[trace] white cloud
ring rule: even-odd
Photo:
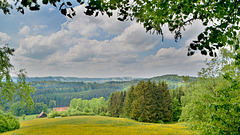
[[[151,49],[158,43],[160,39],[158,35],[152,35],[148,33],[146,33],[144,28],[139,24],[135,23],[132,23],[131,26],[127,27],[123,32],[123,33],[114,39],[113,40],[113,44],[116,44],[121,47],[121,49],[126,50],[130,49],[133,51],[139,52],[140,51],[145,51]]]
[[[167,48],[163,48],[159,49],[157,53],[148,57],[145,58],[142,63],[144,63],[143,68],[146,69],[151,69],[160,74],[169,73],[175,74],[186,75],[196,76],[198,71],[203,67],[205,67],[205,63],[206,59],[211,59],[210,57],[204,56],[203,56],[199,53],[197,53],[192,56],[187,56],[187,51],[188,51],[186,46],[188,42],[188,39],[185,46],[184,44],[182,48],[177,49],[173,47]]]
[[[33,29],[34,31],[38,31],[44,29],[48,27],[47,25],[35,25]]]
[[[0,32],[0,43],[4,43],[4,44],[8,42],[11,38],[8,34]]]
[[[196,39],[199,33],[200,35],[200,32],[203,32],[205,28],[205,26],[203,26],[201,21],[199,20],[194,21],[191,25],[187,25],[185,28],[185,31],[182,32],[183,37],[191,38],[195,38]]]
[[[50,12],[56,9],[57,8],[50,7],[49,10]]]
[[[110,34],[118,34],[122,33],[124,29],[130,25],[130,22],[123,22],[117,21],[116,17],[116,13],[111,17],[110,18],[105,15],[103,17],[100,13],[98,17],[91,16],[87,16],[83,13],[85,10],[86,9],[81,6],[78,6],[74,8],[77,14],[77,16],[73,17],[75,18],[68,21],[65,25],[69,30],[76,33],[77,34],[83,35],[88,37],[95,36],[100,36],[97,30],[100,28],[106,32]]]
[[[146,32],[142,25],[135,22],[123,22],[117,21],[116,16],[109,18],[106,16],[90,17],[83,14],[83,8],[76,7],[77,15],[74,19],[69,20],[63,24],[60,30],[47,36],[39,35],[31,35],[36,31],[47,28],[47,25],[35,25],[31,32],[29,27],[25,26],[20,30],[19,34],[23,34],[27,35],[20,43],[19,47],[16,51],[16,57],[14,60],[15,64],[20,66],[26,68],[31,76],[46,76],[53,75],[89,77],[126,76],[147,77],[170,73],[174,73],[196,75],[200,67],[204,65],[205,58],[198,54],[192,57],[186,57],[187,52],[186,45],[192,38],[193,33],[197,33],[200,29],[196,29],[197,26],[189,27],[190,33],[182,33],[190,39],[178,49],[172,47],[170,48],[161,48],[153,53],[149,56],[141,56],[141,53],[155,49],[161,39],[160,35],[152,35]],[[101,38],[103,33],[115,35],[111,38],[105,38],[105,40],[98,40],[97,36]],[[168,32],[166,38],[174,40],[172,35]]]
[[[21,35],[28,36],[31,30],[30,27],[25,25],[22,29],[19,30],[18,34]]]
[[[195,21],[190,25],[185,26],[184,29],[186,30],[181,29],[183,30],[181,30],[182,38],[189,38],[187,39],[193,38],[197,38],[197,35],[200,34],[201,31],[202,33],[205,28],[202,24],[202,22],[198,20],[197,20]],[[174,35],[175,35],[174,31],[172,34],[169,30],[167,25],[163,25],[165,26],[161,29],[163,30],[164,38],[172,40],[174,40]]]

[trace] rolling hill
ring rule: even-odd
[[[51,119],[47,118],[35,119],[21,122],[21,125],[20,129],[14,131],[3,133],[3,135],[30,135],[35,134],[48,135],[61,134],[76,135],[80,134],[87,135],[151,135],[155,134],[168,135],[187,135],[195,132],[187,130],[183,123],[171,124],[160,124],[148,123],[138,122],[130,119],[122,118],[118,118],[98,116],[72,116],[74,117],[51,118]]]

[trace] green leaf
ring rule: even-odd
[[[72,6],[72,3],[71,2],[67,2],[68,7],[69,6]]]
[[[228,25],[228,23],[223,23],[221,26],[224,28],[226,28]]]
[[[212,58],[214,56],[213,52],[211,52],[213,51],[209,52],[209,54]]]
[[[43,5],[44,4],[48,4],[48,0],[42,0]]]
[[[67,12],[67,10],[65,9],[61,9],[61,13],[66,16]]]
[[[208,22],[206,21],[202,24],[205,26],[207,26]]]
[[[190,46],[191,49],[196,50],[197,50],[197,46],[193,43],[191,43]]]
[[[202,50],[201,53],[203,55],[207,55],[207,51],[206,50]]]
[[[234,43],[232,40],[228,40],[228,44],[231,45],[235,44]]]
[[[239,49],[239,45],[237,45],[239,44],[235,45],[235,50],[238,50]]]
[[[202,32],[199,36],[198,34],[198,41],[202,40],[204,36],[204,34]]]

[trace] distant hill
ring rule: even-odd
[[[179,76],[175,74],[168,75],[158,76],[150,78],[136,78],[126,77],[104,78],[87,78],[65,77],[33,77],[27,78],[27,81],[31,83],[32,86],[36,88],[35,94],[32,97],[35,103],[43,102],[48,105],[50,100],[55,100],[57,103],[57,107],[69,106],[70,102],[73,98],[77,98],[88,99],[104,97],[105,99],[109,98],[112,92],[119,91],[128,90],[133,84],[135,87],[140,80],[148,81],[148,80],[157,82],[160,81],[165,81],[168,85],[168,89],[173,89],[185,85],[185,83],[182,76]],[[199,78],[193,77],[188,77],[189,81],[193,81]]]
[[[47,77],[29,77],[25,80],[28,82],[41,81],[52,81],[69,82],[94,82],[101,83],[113,81],[130,81],[136,79],[142,79],[140,78],[125,77],[121,77],[105,78],[86,78],[70,77],[54,77],[51,76]],[[17,78],[15,77],[12,78],[14,82],[17,82]]]
[[[170,74],[166,75],[158,76],[150,78],[145,78],[135,79],[129,82],[133,83],[131,84],[136,84],[141,80],[146,81],[150,80],[151,81],[160,82],[158,81],[163,81],[167,82],[169,89],[173,89],[180,86],[185,85],[185,83],[183,77],[184,76],[180,76],[176,74]],[[189,78],[188,82],[189,80],[189,82],[194,81],[199,79],[196,77],[192,77],[188,76]]]

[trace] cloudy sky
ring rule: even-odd
[[[13,10],[10,15],[5,15],[0,11],[1,22],[0,23],[0,40],[1,44],[7,43],[11,47],[15,48],[15,56],[11,58],[16,70],[24,68],[28,72],[28,76],[32,77],[53,76],[90,77],[150,77],[168,74],[173,74],[197,76],[197,73],[205,64],[206,57],[199,54],[189,57],[187,55],[187,46],[192,40],[196,38],[199,32],[203,31],[204,27],[198,21],[192,25],[188,26],[183,34],[183,38],[177,42],[174,41],[174,35],[168,32],[167,28],[163,28],[164,32],[164,41],[162,42],[161,36],[151,34],[146,32],[142,25],[133,21],[121,22],[116,19],[116,15],[110,18],[106,16],[92,17],[86,16],[83,12],[85,8],[78,6],[74,8],[77,12],[77,16],[72,19],[67,18],[60,13],[57,9],[50,6],[42,6],[40,12],[32,12],[28,11],[23,15]]]

